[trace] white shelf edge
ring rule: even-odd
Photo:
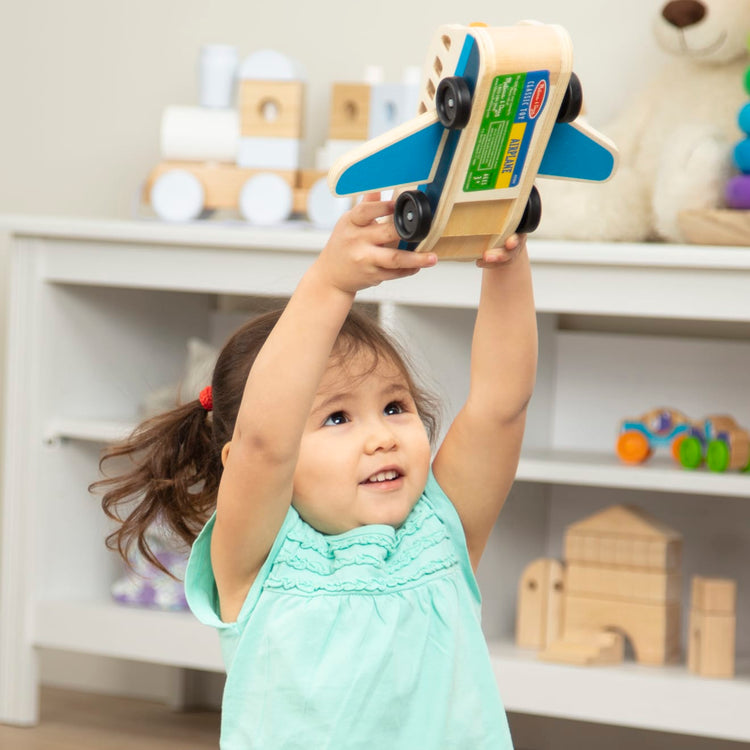
[[[750,498],[750,473],[729,472],[716,474],[705,469],[689,470],[677,466],[669,459],[657,457],[640,466],[623,465],[613,454],[577,451],[545,450],[523,450],[515,481],[592,486],[666,492]]]
[[[324,246],[330,231],[317,228],[305,221],[289,221],[270,228],[254,227],[240,220],[208,221],[201,220],[183,223],[170,223],[151,218],[133,220],[27,215],[0,214],[0,230],[21,237],[44,237],[62,239],[167,244],[182,244],[188,246],[233,247],[240,249],[257,248],[317,252]],[[532,260],[555,264],[680,267],[685,268],[750,269],[750,249],[743,247],[661,243],[602,242],[538,239],[531,235],[529,245]]]
[[[578,667],[539,661],[533,652],[518,648],[509,641],[489,642],[493,668],[507,710],[567,719],[587,721],[750,742],[750,715],[745,711],[750,695],[750,670],[746,661],[741,661],[739,674],[734,680],[710,680],[691,675],[684,666],[646,667],[631,663],[613,667]],[[36,605],[33,645],[37,647],[149,662],[216,672],[224,672],[218,636],[213,629],[200,624],[190,612],[164,612],[124,606],[109,602],[43,601]]]
[[[43,438],[45,442],[52,443],[62,440],[70,440],[105,444],[119,441],[127,437],[137,425],[136,420],[87,419],[83,418],[59,418],[50,421],[46,426]]]
[[[545,662],[538,659],[535,652],[519,648],[509,641],[489,642],[489,648],[496,677],[506,709],[510,711],[592,722],[738,741],[750,741],[750,714],[746,711],[750,697],[750,662],[739,659],[737,677],[730,680],[708,679],[691,674],[685,666],[645,667],[630,661],[618,666],[575,666]]]
[[[52,649],[211,671],[224,672],[218,635],[214,629],[200,623],[192,613],[184,611],[173,612],[126,606],[111,602],[53,600],[39,602],[35,607],[33,642],[35,647]]]
[[[750,473],[729,472],[721,474],[710,472],[704,469],[688,470],[676,466],[668,459],[659,456],[640,466],[624,466],[614,455],[594,452],[549,450],[523,450],[515,481],[605,487],[678,493],[750,498]],[[49,421],[43,439],[51,444],[63,439],[104,444],[115,442],[127,437],[137,425],[137,420],[124,420],[60,418]]]

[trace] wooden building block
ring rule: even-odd
[[[713,579],[697,576],[692,579],[691,608],[689,622],[688,653],[688,669],[692,672],[705,677],[726,678],[734,678],[735,666],[736,610],[736,581],[729,579]]]
[[[721,209],[682,210],[678,215],[678,223],[681,231],[688,242],[698,244],[739,246],[746,247],[750,244],[750,210]]]
[[[304,85],[303,81],[259,80],[241,80],[240,85],[239,101],[240,123],[240,135],[246,137],[261,137],[301,139],[303,134],[304,96]]]
[[[155,181],[162,175],[174,169],[183,169],[196,176],[203,186],[205,193],[204,209],[237,209],[239,196],[242,187],[250,178],[259,174],[264,170],[243,168],[222,163],[165,161],[160,163],[150,172],[144,187],[144,202],[150,202],[150,191]],[[295,181],[295,173],[291,170],[275,172],[292,187]]]
[[[566,591],[570,594],[579,594],[585,596],[597,596],[653,603],[680,602],[681,596],[682,576],[678,573],[670,573],[659,571],[606,567],[580,563],[568,563],[566,570]]]
[[[567,632],[564,637],[553,642],[538,655],[541,660],[583,665],[606,664],[617,664],[622,662],[624,658],[624,638],[622,634],[616,631],[575,630]]]
[[[519,581],[517,606],[516,637],[517,646],[531,648],[543,648],[558,638],[561,631],[562,615],[562,603],[564,591],[564,574],[563,567],[559,561],[547,558],[540,558],[530,563],[525,569]]]
[[[680,634],[681,608],[679,603],[658,604],[568,594],[565,598],[563,633],[570,630],[617,629],[625,633],[632,642],[636,660],[640,663],[660,665],[677,661],[680,656]]]
[[[300,141],[292,138],[278,138],[242,137],[238,145],[237,162],[239,166],[254,169],[279,170],[295,170],[299,168],[300,158]]]
[[[329,138],[336,140],[349,140],[366,141],[369,136],[369,130],[371,86],[365,83],[337,83],[332,86],[332,93],[330,113]]]
[[[719,579],[694,576],[692,580],[691,597],[691,609],[714,614],[735,614],[736,608],[737,584],[733,579]]]
[[[635,506],[618,505],[606,509],[568,527],[565,537],[565,561],[570,562],[659,570],[678,570],[681,565],[682,536]]]
[[[701,676],[719,678],[733,678],[735,673],[735,655],[736,617],[732,615],[715,615],[692,610],[689,617],[688,670]]]

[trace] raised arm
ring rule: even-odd
[[[393,214],[393,202],[380,202],[376,193],[357,205],[339,221],[324,249],[299,283],[279,321],[261,349],[247,379],[232,439],[222,453],[224,468],[217,500],[217,515],[212,538],[211,559],[220,599],[222,619],[235,620],[249,588],[266,558],[292,501],[293,478],[303,430],[338,334],[358,291],[387,280],[410,275],[435,262],[435,257],[423,256],[383,247],[399,239],[391,219],[378,223],[377,218]]]
[[[535,383],[537,356],[537,330],[529,260],[524,236],[509,239],[506,250],[488,252],[479,265],[484,268],[479,306],[472,341],[469,395],[465,404],[453,422],[434,461],[433,468],[436,478],[455,506],[463,524],[472,565],[476,569],[496,519],[503,505],[515,477],[525,423],[526,408]]]

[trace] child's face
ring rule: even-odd
[[[357,355],[344,365],[335,362],[330,365],[316,396],[303,434],[298,463],[295,471],[293,505],[305,521],[322,533],[337,534],[366,524],[385,524],[397,527],[402,524],[419,498],[426,484],[430,461],[429,440],[404,377],[395,364],[382,357],[371,373],[372,354],[365,353]]]

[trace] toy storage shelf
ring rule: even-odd
[[[517,648],[513,643],[500,641],[489,644],[493,664],[507,709],[524,713],[538,713],[539,704],[544,705],[546,715],[562,718],[611,724],[684,734],[710,736],[718,739],[747,740],[747,720],[745,710],[750,683],[750,660],[739,661],[735,680],[697,680],[684,666],[646,667],[630,663],[615,667],[580,667],[547,663],[536,659],[529,651]]]
[[[35,611],[34,643],[37,647],[54,649],[210,671],[221,671],[223,666],[219,644],[214,630],[198,623],[191,613],[154,611],[143,608],[121,606],[106,600],[51,600],[38,602]]]
[[[660,492],[675,492],[722,497],[747,497],[750,490],[750,475],[730,473],[721,474],[702,469],[687,471],[678,467],[669,459],[662,457],[653,458],[648,464],[641,466],[625,466],[611,453],[575,451],[526,449],[521,457],[515,481],[619,488]],[[137,426],[137,420],[71,419],[51,420],[45,431],[45,440],[52,442],[56,440],[75,440],[103,444],[123,439]]]
[[[517,480],[480,567],[484,624],[503,697],[509,710],[750,742],[750,680],[744,664],[733,681],[704,680],[688,674],[684,667],[646,668],[627,662],[623,667],[584,669],[546,663],[512,646],[517,581],[526,563],[539,556],[559,556],[564,525],[612,502],[635,502],[685,535],[685,588],[694,573],[738,578],[738,653],[750,653],[750,475],[682,471],[660,455],[641,467],[623,467],[610,455],[617,422],[664,402],[697,417],[714,410],[731,411],[741,425],[750,424],[747,384],[750,360],[750,249],[651,245],[574,244],[531,240],[530,246],[540,327],[540,369]],[[264,231],[240,224],[171,226],[159,223],[4,217],[0,226],[9,236],[8,347],[3,381],[5,402],[0,543],[0,722],[34,724],[38,715],[38,662],[46,648],[205,670],[222,670],[216,635],[187,614],[138,610],[112,604],[108,591],[122,569],[102,541],[109,528],[98,503],[85,489],[95,479],[101,446],[130,432],[143,397],[180,377],[189,336],[217,341],[215,317],[225,300],[287,297],[324,243],[327,234],[299,225]],[[361,298],[377,306],[383,320],[407,339],[429,380],[437,382],[449,414],[462,403],[468,384],[465,366],[481,276],[473,264],[442,263],[427,272],[367,291]]]

